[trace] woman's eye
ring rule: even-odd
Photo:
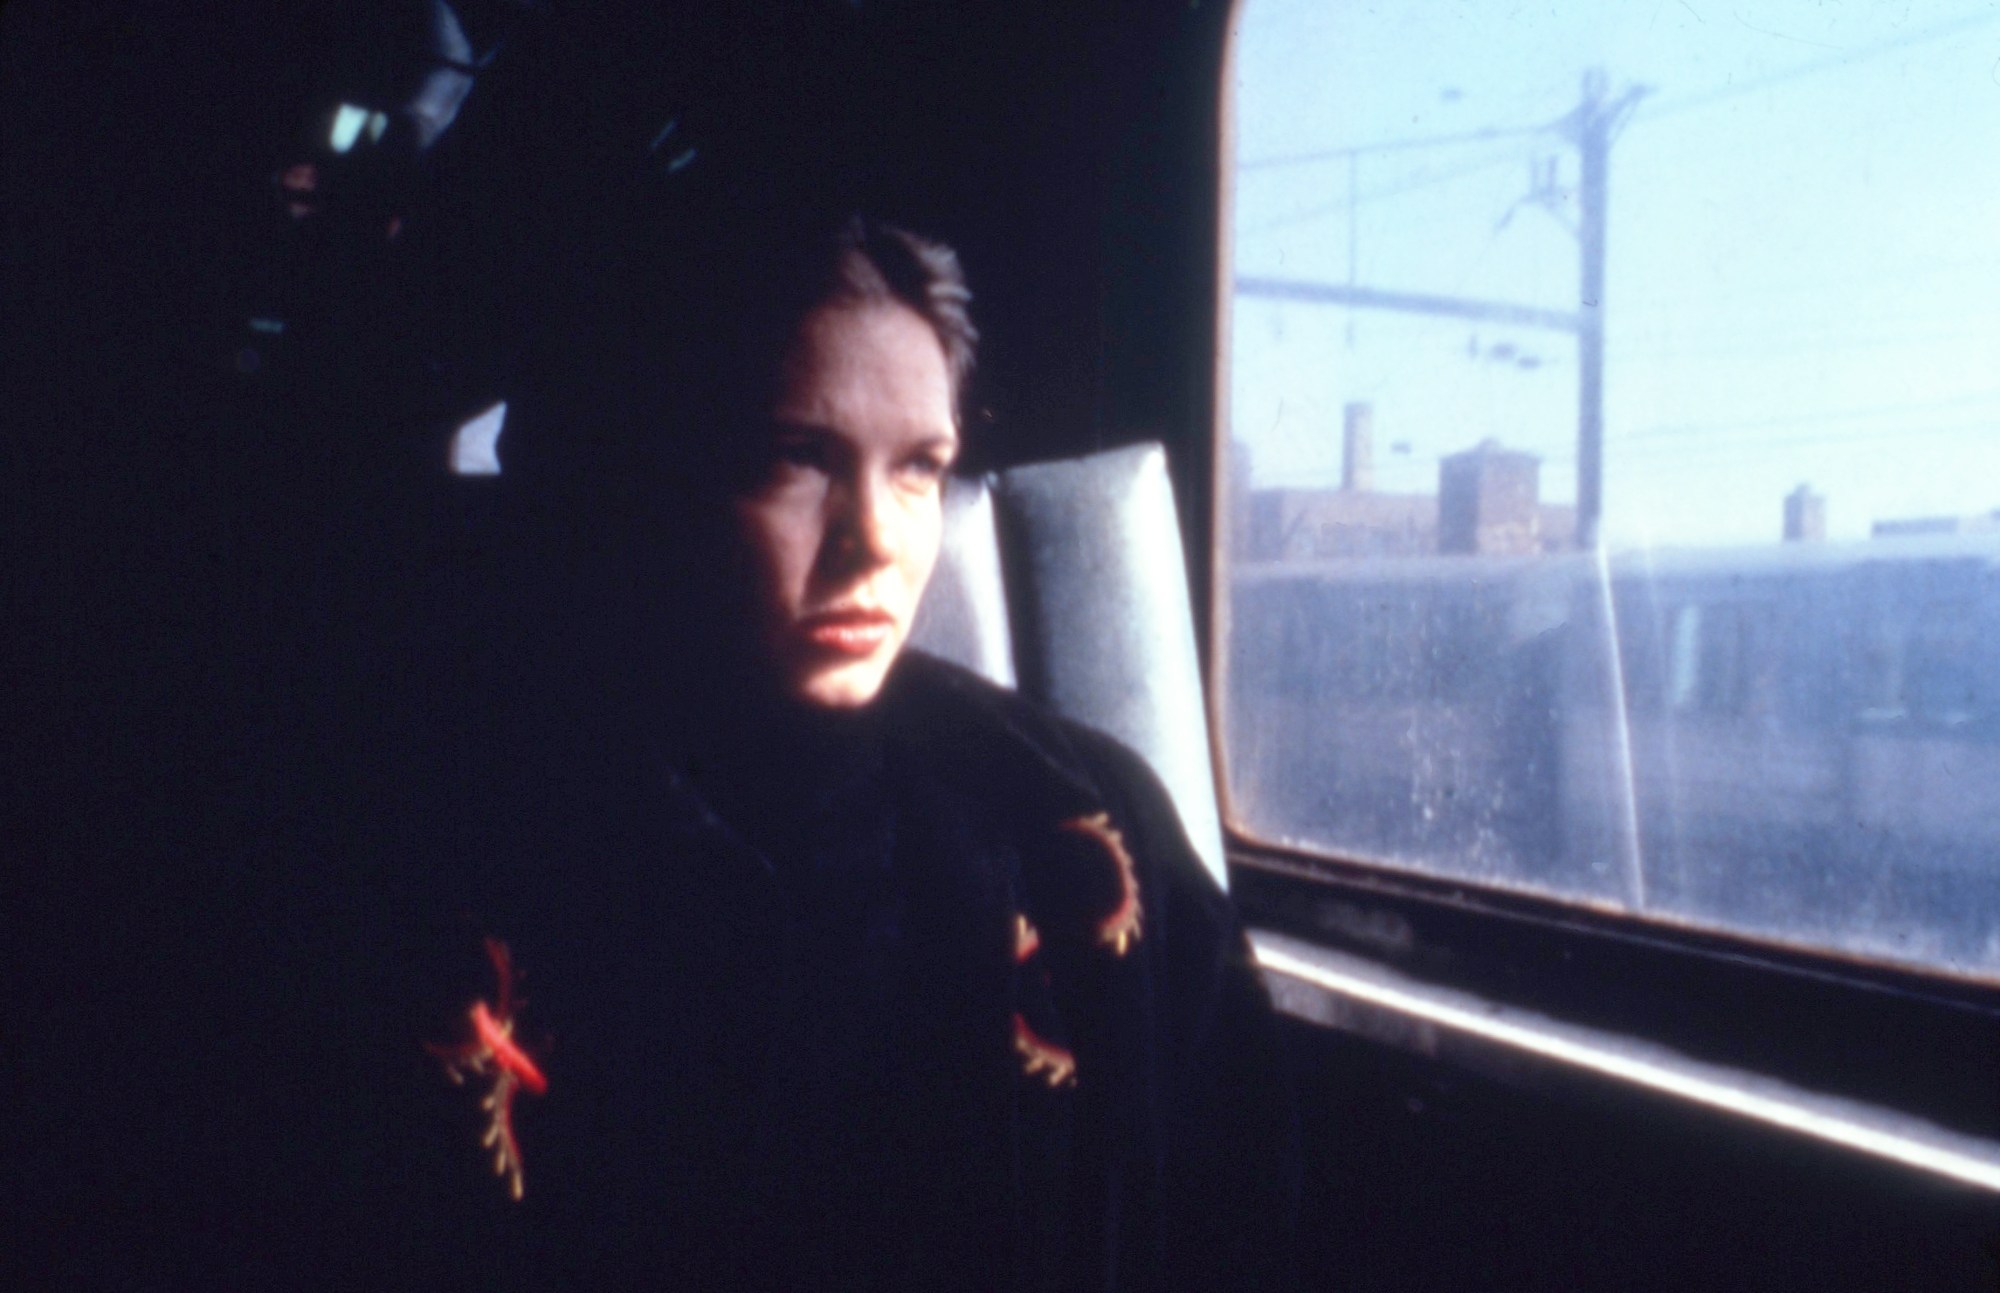
[[[780,438],[773,444],[771,457],[774,465],[824,470],[828,463],[828,456],[825,446],[816,439],[801,437]]]
[[[830,447],[818,437],[783,436],[770,441],[761,475],[765,487],[787,487],[801,485],[829,476],[836,470],[835,456]]]
[[[951,468],[951,458],[945,454],[926,450],[905,460],[902,469],[905,476],[913,481],[927,485],[941,482]]]
[[[818,437],[787,434],[777,434],[746,446],[746,453],[741,463],[738,492],[749,496],[791,495],[803,490],[822,488],[834,469],[831,453]]]

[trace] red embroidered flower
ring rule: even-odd
[[[1015,1051],[1023,1061],[1023,1072],[1026,1076],[1042,1078],[1050,1088],[1073,1086],[1076,1080],[1076,1063],[1074,1055],[1066,1048],[1043,1038],[1033,1030],[1022,1014],[1016,1012],[1013,1017],[1013,1038]]]
[[[454,1046],[427,1044],[426,1048],[442,1061],[446,1073],[455,1085],[464,1085],[469,1077],[487,1085],[480,1104],[489,1119],[481,1143],[492,1151],[495,1174],[506,1178],[510,1195],[517,1202],[524,1196],[522,1160],[512,1121],[513,1099],[520,1088],[537,1096],[546,1093],[548,1082],[536,1063],[513,1038],[512,975],[508,946],[499,940],[488,936],[484,945],[497,977],[496,1005],[477,1000],[466,1010],[472,1038]]]
[[[1142,911],[1134,863],[1124,844],[1121,832],[1111,825],[1108,813],[1101,812],[1061,823],[1059,829],[1094,840],[1102,846],[1113,866],[1118,896],[1111,910],[1096,923],[1095,932],[1097,942],[1121,958],[1140,939]]]
[[[1022,1063],[1022,1071],[1025,1076],[1042,1079],[1051,1089],[1074,1085],[1076,1080],[1076,1060],[1071,1050],[1041,1036],[1029,1023],[1025,1015],[1018,1011],[1012,1016],[1013,1046]],[[1040,934],[1024,914],[1015,915],[1014,942],[1014,958],[1016,965],[1024,965],[1040,950]]]

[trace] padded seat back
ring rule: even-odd
[[[1225,875],[1201,672],[1198,665],[1178,521],[1163,449],[1150,443],[1067,461],[1027,465],[975,480],[955,480],[947,494],[944,551],[912,632],[911,644],[1018,690],[1058,713],[1117,737],[1143,756],[1170,792],[1190,841],[1220,883]]]

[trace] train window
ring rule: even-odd
[[[1245,0],[1236,34],[1225,264],[1231,277],[1218,666],[1229,816],[1240,840],[1712,932],[1976,980],[2000,981],[2000,448],[2000,392],[1990,358],[2000,340],[1996,78],[2000,15],[1984,5],[1827,6],[1802,0],[1639,6],[1327,6],[1315,0]]]

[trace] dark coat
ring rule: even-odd
[[[800,816],[809,844],[740,812],[733,819],[636,719],[484,764],[485,784],[427,813],[424,835],[350,822],[329,867],[323,840],[269,851],[313,863],[272,862],[211,928],[156,935],[164,974],[198,937],[211,952],[192,967],[186,1030],[141,1029],[149,1051],[58,1097],[51,1116],[105,1125],[36,1139],[26,1167],[50,1187],[29,1201],[60,1282],[222,1286],[553,1287],[1270,1288],[1287,1274],[1297,1166],[1293,1117],[1268,1004],[1231,911],[1190,850],[1167,798],[1141,760],[1110,739],[1055,718],[950,666],[912,655],[880,699],[859,771]],[[523,1195],[516,1201],[482,1145],[494,1065],[453,1086],[445,1060],[477,1050],[468,1007],[484,1001],[548,1085],[511,1099]],[[489,938],[509,947],[507,1000],[485,951]]]

